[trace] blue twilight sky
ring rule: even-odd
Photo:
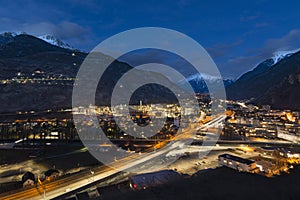
[[[300,47],[300,1],[289,1],[265,0],[249,1],[231,0],[223,1],[171,0],[149,1],[113,0],[101,1],[69,0],[35,1],[31,0],[23,1],[19,0],[9,1],[0,0],[0,32],[11,31],[23,31],[37,36],[47,34],[53,35],[75,47],[86,51],[90,50],[103,40],[114,34],[133,28],[149,26],[163,27],[173,29],[184,33],[198,41],[212,56],[224,77],[235,78],[253,67],[262,60],[271,56],[275,52],[281,50],[292,50]]]

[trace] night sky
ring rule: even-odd
[[[270,0],[248,1],[199,1],[195,0],[145,1],[118,1],[114,0],[100,1],[69,0],[59,1],[17,1],[0,1],[0,32],[13,31],[21,31],[38,36],[48,34],[53,35],[77,48],[88,52],[99,43],[110,36],[129,29],[148,26],[162,27],[176,30],[186,34],[200,43],[212,56],[224,77],[235,78],[253,67],[262,60],[271,56],[275,52],[281,50],[291,50],[300,48],[300,1],[282,1]]]

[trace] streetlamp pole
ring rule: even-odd
[[[41,181],[39,175],[38,178],[38,183],[42,186],[43,190],[43,199],[46,200],[46,187]]]
[[[44,200],[46,200],[46,190],[45,186],[43,186],[44,194]]]
[[[91,170],[90,171],[92,175],[92,181],[94,181],[94,174],[95,172]]]

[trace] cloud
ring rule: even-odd
[[[292,50],[296,49],[300,47],[300,31],[299,29],[295,29],[290,31],[285,35],[279,38],[273,38],[266,40],[262,47],[261,48],[253,49],[249,51],[247,56],[241,56],[229,59],[226,63],[222,64],[221,62],[221,66],[223,72],[224,70],[224,75],[234,74],[236,75],[240,75],[244,73],[246,71],[256,66],[257,64],[266,59],[272,57],[275,52],[285,50]]]
[[[247,22],[255,20],[259,18],[261,16],[257,15],[250,15],[248,16],[241,16],[240,18],[240,22]]]
[[[63,21],[57,24],[50,22],[45,21],[43,22],[33,22],[35,23],[22,22],[9,18],[0,18],[0,22],[2,25],[0,29],[0,32],[25,32],[32,35],[36,36],[47,35],[52,35],[71,44],[72,46],[79,47],[88,41],[86,36],[90,34],[90,30],[87,28],[73,22],[67,21]]]
[[[197,73],[196,69],[183,58],[171,52],[161,50],[157,49],[143,49],[139,50],[133,51],[120,57],[118,60],[125,62],[131,65],[132,66],[138,66],[147,63],[158,63],[169,66],[176,70],[183,75],[187,77],[193,74]],[[172,77],[171,77],[167,74],[164,75],[172,81]]]
[[[283,50],[289,50],[297,48],[300,46],[300,29],[296,29],[292,30],[287,34],[280,38],[276,38],[267,40],[264,45],[261,51],[261,53],[265,53],[270,52],[272,53],[276,51]]]
[[[118,17],[114,19],[112,19],[114,20],[110,23],[102,25],[102,29],[110,30],[118,27],[124,23],[126,21],[123,19]]]
[[[260,28],[267,27],[270,25],[268,23],[264,22],[259,22],[261,23],[257,23],[253,26],[256,28]]]
[[[135,66],[146,63],[159,63],[167,65],[172,67],[185,76],[189,76],[198,72],[192,67],[188,64],[182,59],[177,56],[170,53],[149,49],[145,49],[147,50],[142,50],[131,52],[129,56],[125,56],[118,59],[122,61],[128,63],[133,66]],[[230,68],[226,66],[224,67],[223,63],[227,61],[227,57],[229,56],[233,49],[241,45],[243,43],[242,39],[229,44],[220,43],[206,49],[208,52],[217,63],[220,68],[221,73],[225,72],[225,77],[231,78],[233,73],[235,75],[241,72],[233,68]],[[235,66],[238,65],[232,59],[232,65]]]
[[[192,2],[189,0],[179,0],[176,2],[179,7],[184,7],[190,4]]]
[[[231,50],[236,47],[242,44],[243,42],[242,40],[238,40],[238,41],[228,44],[220,43],[215,45],[211,47],[206,48],[206,49],[209,53],[214,59],[222,57],[225,55],[229,55],[228,54],[230,51]]]
[[[35,35],[43,35],[48,34],[53,35],[61,39],[67,40],[70,39],[79,38],[83,38],[81,37],[89,31],[85,28],[75,23],[67,21],[63,21],[63,22],[56,24],[48,22],[42,22],[31,24],[23,24],[21,25],[21,29],[26,32]]]

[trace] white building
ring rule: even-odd
[[[255,161],[247,159],[246,159],[229,154],[223,154],[218,156],[218,162],[220,166],[225,166],[230,168],[235,169],[239,171],[248,172],[253,172],[258,169],[257,168]]]
[[[290,141],[296,143],[300,143],[300,136],[299,136],[295,134],[289,133],[289,131],[283,129],[277,128],[277,137],[282,139]]]

